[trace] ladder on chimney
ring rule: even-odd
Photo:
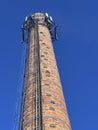
[[[35,20],[34,23],[34,27],[35,25],[34,30],[34,37],[35,51],[35,57],[36,63],[35,61],[37,69],[36,70],[36,92],[35,90],[36,94],[36,100],[35,107],[36,111],[35,109],[36,112],[35,119],[35,126],[36,130],[43,130],[42,119],[42,99],[41,84],[41,79],[40,64],[40,52],[39,47],[40,49],[39,44],[39,40],[38,25],[38,21]]]

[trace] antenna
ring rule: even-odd
[[[27,21],[28,17],[26,15],[25,21]]]
[[[49,13],[45,13],[46,16],[49,17],[48,14]]]
[[[50,15],[50,20],[53,21],[53,19]]]
[[[32,18],[34,15],[31,15]]]

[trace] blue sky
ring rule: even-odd
[[[98,4],[97,0],[81,0],[83,1],[75,0],[48,0],[50,1],[42,0],[38,0],[34,1],[30,0],[29,1],[25,0],[19,0],[15,1],[11,0],[1,0],[0,5],[0,60],[1,58],[0,65],[0,130],[12,130],[13,126],[14,117],[16,100],[17,90],[19,75],[19,70],[21,61],[21,57],[23,45],[20,44],[21,38],[21,32],[20,28],[24,20],[26,15],[30,15],[36,12],[47,12],[53,17],[55,22],[58,26],[58,34],[59,40],[53,44],[55,51],[57,61],[62,83],[67,106],[70,119],[71,120],[72,130],[98,130]]]

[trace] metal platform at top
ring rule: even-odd
[[[22,43],[28,43],[29,32],[32,27],[34,27],[35,21],[36,21],[40,24],[42,24],[42,26],[47,26],[48,30],[49,29],[51,36],[52,41],[58,40],[57,39],[57,26],[54,22],[51,16],[50,17],[47,13],[43,14],[45,13],[35,13],[35,14],[28,17],[26,15],[25,21],[22,26]]]

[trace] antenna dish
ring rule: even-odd
[[[26,15],[25,21],[27,21],[28,17]]]
[[[50,15],[50,20],[53,21],[53,19]]]
[[[46,16],[49,17],[48,14],[49,13],[45,13]]]

